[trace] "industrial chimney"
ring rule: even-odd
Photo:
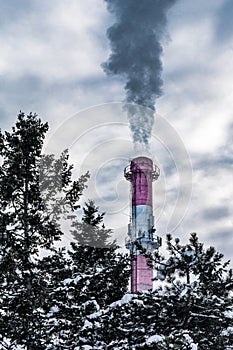
[[[128,226],[128,231],[129,239],[125,246],[130,250],[132,257],[133,255],[131,270],[131,292],[144,291],[149,290],[153,288],[153,271],[152,267],[149,267],[147,263],[148,259],[139,251],[137,243],[148,252],[152,252],[161,246],[161,240],[158,236],[154,237],[153,233],[155,232],[154,225],[153,206],[152,183],[153,181],[158,179],[160,173],[159,168],[155,165],[154,167],[152,160],[146,157],[138,157],[130,161],[132,162],[124,170],[124,175],[127,180],[131,182],[131,221]]]

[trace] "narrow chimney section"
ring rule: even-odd
[[[153,181],[158,179],[160,171],[158,167],[153,165],[152,159],[145,157],[137,157],[131,161],[130,165],[124,169],[124,175],[127,180],[131,182],[131,215],[132,221],[129,225],[128,233],[129,237],[129,241],[127,242],[126,246],[130,251],[133,258],[131,267],[132,271],[131,276],[131,292],[144,291],[149,290],[153,288],[153,268],[148,266],[146,257],[139,251],[136,243],[138,243],[148,252],[152,252],[156,249],[158,249],[161,244],[161,239],[158,237],[154,238],[154,224],[153,207],[152,184]]]

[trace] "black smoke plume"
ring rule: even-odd
[[[161,43],[161,40],[166,32],[167,16],[167,11],[177,0],[106,0],[108,11],[114,15],[116,22],[108,29],[107,34],[110,41],[111,50],[111,54],[107,62],[101,64],[106,74],[122,76],[126,81],[125,87],[126,93],[126,106],[127,110],[134,142],[138,142],[148,146],[148,141],[150,137],[154,121],[155,101],[157,97],[161,96],[163,83],[161,78],[162,68],[161,56],[163,51]],[[139,108],[138,105],[142,106],[148,108]]]

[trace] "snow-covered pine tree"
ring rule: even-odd
[[[179,239],[173,240],[171,235],[167,235],[167,245],[170,257],[167,259],[160,259],[159,271],[159,278],[164,279],[168,282],[167,287],[167,295],[174,296],[177,303],[173,304],[174,315],[179,315],[180,329],[187,329],[198,344],[203,349],[215,348],[216,349],[227,349],[229,345],[233,345],[233,339],[229,332],[226,337],[228,327],[232,326],[232,318],[228,316],[232,308],[232,302],[233,280],[232,269],[228,268],[230,261],[223,262],[224,256],[213,247],[205,249],[203,244],[199,242],[198,238],[196,233],[192,233],[188,244],[181,245]]]
[[[84,175],[80,180],[72,183],[70,174],[71,169],[67,162],[67,152],[62,155],[60,161],[55,161],[54,156],[50,160],[50,169],[42,167],[43,162],[42,149],[43,143],[48,127],[47,123],[43,124],[37,115],[20,113],[17,119],[16,125],[12,128],[12,132],[0,133],[0,155],[1,159],[0,176],[0,286],[1,311],[0,320],[1,324],[0,337],[0,343],[3,349],[7,343],[11,349],[21,343],[23,349],[32,350],[44,349],[43,342],[43,309],[46,305],[47,284],[43,274],[38,270],[37,258],[40,248],[53,249],[54,240],[59,240],[62,234],[57,220],[62,209],[54,210],[48,211],[49,205],[44,199],[41,192],[41,184],[50,194],[50,198],[53,203],[58,202],[55,197],[56,187],[49,186],[52,180],[56,178],[56,172],[55,165],[61,165],[60,169],[61,177],[60,187],[64,190],[64,197],[62,203],[63,209],[68,205],[74,207],[85,186],[88,174]],[[48,174],[40,179],[41,171]]]
[[[83,208],[83,214],[80,222],[77,217],[73,221],[72,225],[74,228],[72,232],[74,238],[80,246],[92,247],[97,248],[106,248],[111,247],[116,248],[116,241],[111,242],[112,236],[112,229],[106,229],[103,221],[105,213],[99,213],[99,207],[96,206],[93,200],[88,200]]]
[[[72,250],[70,253],[77,273],[86,272],[91,273],[93,277],[90,283],[90,292],[92,293],[92,297],[96,299],[99,305],[102,307],[120,299],[128,289],[128,284],[130,269],[129,258],[124,254],[117,252],[118,247],[115,240],[111,241],[113,233],[112,229],[106,229],[103,221],[105,213],[100,213],[98,208],[92,200],[88,200],[83,208],[83,215],[80,223],[77,219],[73,223],[73,227],[76,228],[72,232],[77,243],[76,242],[72,243]]]
[[[186,350],[203,349],[229,350],[233,344],[233,333],[232,272],[228,268],[228,262],[224,263],[222,260],[223,256],[210,247],[207,249],[199,242],[196,234],[192,234],[188,244],[181,245],[179,239],[173,240],[171,236],[167,236],[167,242],[169,257],[164,259],[157,254],[156,261],[160,263],[159,276],[163,281],[161,286],[152,292],[139,293],[124,296],[121,301],[116,302],[99,312],[88,316],[80,337],[85,335],[86,343],[94,349],[136,349],[154,349],[163,350],[172,348]]]
[[[72,338],[74,325],[72,322],[72,315],[76,314],[76,320],[75,324],[77,328],[80,321],[80,306],[75,304],[72,300],[72,296],[70,294],[70,290],[76,286],[69,286],[73,280],[72,271],[72,263],[68,257],[66,248],[61,248],[51,254],[38,262],[40,271],[44,273],[44,277],[46,281],[46,304],[43,308],[43,349],[70,349],[74,344],[75,339]]]
[[[129,270],[129,261],[127,257],[117,252],[117,247],[115,242],[110,242],[112,231],[104,227],[104,213],[100,213],[98,208],[93,201],[88,201],[83,208],[83,215],[80,221],[74,219],[73,225],[74,229],[74,234],[76,242],[71,243],[72,248],[69,252],[69,259],[60,256],[55,275],[59,279],[51,281],[52,289],[49,298],[50,309],[46,315],[46,320],[47,334],[50,339],[47,344],[47,349],[57,350],[74,348],[81,349],[85,344],[85,340],[86,336],[91,337],[87,323],[88,315],[92,314],[107,306],[111,303],[119,299],[124,295],[128,288]],[[95,339],[91,339],[92,346],[95,346]],[[47,257],[48,265],[50,265],[51,257]],[[81,329],[83,332],[81,337],[80,335]]]

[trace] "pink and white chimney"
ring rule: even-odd
[[[148,266],[146,257],[139,251],[137,243],[148,252],[152,252],[161,246],[161,239],[158,237],[154,237],[153,233],[155,232],[154,225],[153,206],[152,183],[153,181],[158,179],[160,173],[159,168],[155,165],[154,167],[152,160],[146,157],[138,157],[130,161],[131,162],[129,166],[125,168],[124,175],[127,180],[131,182],[131,215],[132,221],[128,226],[128,230],[129,240],[125,246],[130,250],[132,257],[133,255],[131,270],[131,292],[151,290],[153,287],[153,268]]]

